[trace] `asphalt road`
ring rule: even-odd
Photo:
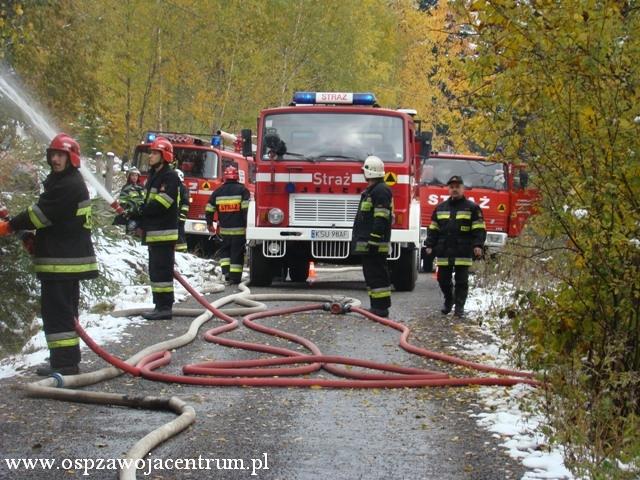
[[[245,470],[233,469],[240,463],[209,461],[210,470],[159,470],[138,473],[138,478],[171,479],[248,478],[277,479],[500,479],[521,478],[525,469],[505,454],[497,439],[477,426],[471,414],[483,411],[474,388],[435,388],[384,390],[350,390],[282,388],[198,387],[156,383],[123,375],[89,390],[147,395],[178,396],[196,408],[197,422],[184,432],[155,449],[148,458],[156,466],[159,459],[194,459],[199,467],[207,468],[206,459],[243,459]],[[14,386],[37,378],[26,376],[1,381],[0,414],[0,478],[45,478],[51,480],[75,478],[118,478],[114,470],[91,470],[85,477],[81,468],[62,469],[62,459],[120,458],[141,437],[174,417],[168,413],[25,398]],[[342,317],[316,312],[261,321],[310,338],[326,353],[449,371],[461,375],[450,367],[411,356],[398,347],[398,333],[352,314]],[[438,311],[441,301],[435,280],[429,274],[421,274],[415,292],[393,294],[391,316],[412,328],[412,342],[429,349],[454,353],[455,332],[465,331],[465,322],[442,316]],[[313,286],[278,283],[271,288],[252,289],[254,293],[281,292],[312,292],[357,297],[368,306],[361,272],[334,274],[320,272]],[[113,353],[126,358],[147,346],[185,331],[191,319],[178,318],[168,322],[147,322],[141,326],[132,325],[119,343],[104,346]],[[255,358],[256,354],[215,346],[200,339],[172,353],[172,362],[164,371],[179,373],[180,365],[211,359]],[[56,458],[59,469],[9,471],[5,460],[11,458]],[[227,336],[289,346],[283,341],[241,329]],[[105,366],[92,352],[83,356],[83,371]]]

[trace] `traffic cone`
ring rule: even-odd
[[[316,270],[315,269],[315,265],[313,261],[309,261],[309,272],[307,280],[308,282],[312,282],[316,280],[317,274]]]

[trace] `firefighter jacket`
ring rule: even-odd
[[[393,211],[393,201],[391,189],[381,179],[376,183],[368,186],[362,194],[355,219],[353,229],[352,250],[353,254],[388,254]]]
[[[432,213],[431,222],[428,228],[428,235],[425,243],[427,248],[432,248],[438,260],[437,265],[448,265],[448,259],[454,259],[454,265],[471,266],[474,247],[483,247],[486,236],[486,227],[480,207],[464,197],[462,198],[457,200],[450,198],[438,205]]]
[[[188,188],[181,181],[179,184],[179,222],[186,222],[190,206],[190,193]]]
[[[144,243],[151,245],[176,244],[178,237],[178,192],[180,181],[177,173],[165,163],[160,170],[152,169],[145,186],[146,190],[144,204],[141,211],[142,227],[145,233]]]
[[[68,167],[63,172],[51,172],[44,181],[44,190],[36,203],[10,221],[13,230],[36,230],[34,252],[34,265],[38,278],[46,280],[61,279],[83,279],[98,277],[98,267],[91,238],[91,207],[88,190],[79,171],[73,167]]]
[[[136,217],[140,215],[140,209],[144,203],[145,191],[142,186],[137,184],[127,183],[122,189],[119,195],[118,201],[129,217]]]
[[[211,226],[213,221],[214,214],[217,213],[219,226],[221,235],[246,235],[248,205],[249,206],[250,193],[246,187],[236,181],[231,180],[226,182],[212,193],[205,210],[207,225]]]

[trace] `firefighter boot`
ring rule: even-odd
[[[453,296],[453,292],[449,290],[444,292],[443,293],[445,297],[443,308],[441,309],[441,313],[445,315],[449,314],[451,311],[453,307],[454,301]]]
[[[380,317],[387,318],[389,317],[389,310],[385,308],[384,309],[374,308],[373,307],[368,309],[369,312]]]
[[[153,311],[142,314],[143,318],[150,320],[172,320],[172,306],[157,306]]]
[[[72,366],[58,367],[49,367],[51,366],[44,367],[40,367],[36,369],[36,375],[46,377],[51,376],[56,373],[64,376],[71,375],[75,375],[79,374],[79,368],[77,364]]]
[[[464,285],[459,288],[456,284],[455,295],[455,305],[454,316],[458,318],[463,318],[465,314],[464,308],[466,301],[468,290],[468,286]]]

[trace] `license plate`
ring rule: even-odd
[[[351,240],[351,230],[346,230],[328,229],[324,230],[312,229],[311,232],[311,240]]]

